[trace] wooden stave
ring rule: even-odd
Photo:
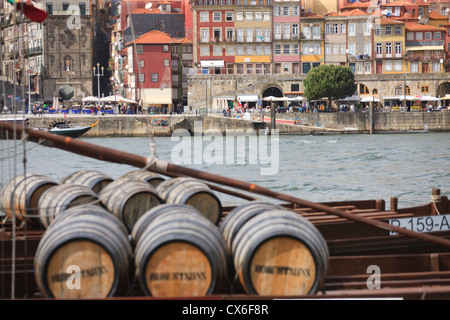
[[[124,174],[118,178],[121,179],[134,179],[143,180],[150,184],[154,187],[156,188],[159,184],[165,181],[163,177],[156,173],[146,170],[135,170]]]
[[[263,201],[252,201],[243,205],[236,207],[228,213],[222,221],[219,226],[221,232],[227,244],[227,247],[230,253],[231,251],[231,245],[236,235],[241,228],[246,223],[254,217],[263,212],[268,210],[275,209],[284,210],[283,207],[275,204]]]
[[[130,223],[127,223],[127,212],[123,212],[130,200],[135,196],[145,194],[149,195],[152,202],[157,202],[159,206],[163,201],[159,196],[154,187],[142,180],[124,179],[117,179],[108,185],[100,192],[98,196],[100,200],[105,207],[109,211],[125,224],[130,233],[134,224],[142,214],[156,206],[150,206],[146,208],[142,208],[140,216]]]
[[[47,189],[59,184],[49,177],[41,174],[31,173],[20,175],[12,179],[4,185],[0,192],[1,198],[1,206],[7,217],[12,218],[13,213],[16,213],[16,218],[20,221],[28,221],[34,224],[40,224],[38,213],[38,205],[39,199],[45,191]],[[37,199],[34,199],[35,193],[38,189],[41,193],[41,188],[45,188]],[[38,184],[34,184],[36,178],[38,178]],[[20,188],[25,183],[26,188]],[[12,209],[17,207],[19,210]],[[31,188],[27,187],[31,184]],[[9,206],[4,204],[9,203]],[[24,189],[27,191],[24,193]]]
[[[46,228],[50,226],[55,217],[65,210],[75,205],[91,203],[96,203],[100,205],[97,195],[93,190],[86,186],[71,184],[60,184],[46,190],[41,197],[38,205],[39,217],[42,225]],[[78,201],[82,201],[82,203],[75,203]]]
[[[144,232],[147,226],[155,219],[161,215],[169,214],[173,212],[176,212],[202,215],[199,211],[193,207],[183,204],[170,204],[164,203],[147,211],[138,219],[133,227],[131,234],[131,237],[134,243],[137,243]]]
[[[79,240],[86,240],[97,244],[103,248],[108,253],[110,257],[115,257],[114,262],[114,268],[116,276],[114,282],[107,297],[114,296],[127,291],[129,289],[134,269],[132,257],[132,250],[126,235],[118,236],[122,233],[110,217],[104,216],[105,217],[84,215],[66,219],[64,224],[62,221],[45,233],[38,246],[35,257],[35,275],[36,281],[42,293],[47,297],[54,297],[45,282],[47,271],[47,267],[51,260],[52,255],[65,244]]]
[[[176,241],[184,241],[196,247],[203,252],[207,256],[212,272],[211,284],[205,295],[210,294],[214,291],[216,287],[225,281],[227,264],[226,249],[225,245],[217,227],[201,215],[197,216],[181,213],[169,213],[155,218],[142,235],[135,249],[134,261],[136,268],[136,278],[139,285],[146,295],[151,295],[144,279],[145,272],[144,271],[153,253],[159,248],[166,244]],[[204,226],[201,233],[198,229],[192,228],[194,226]]]
[[[113,178],[101,172],[96,170],[82,169],[71,174],[61,179],[59,183],[62,184],[77,184],[86,186],[91,189],[98,194],[105,186],[113,181]]]
[[[211,198],[217,206],[217,212],[211,213],[202,211],[201,208],[197,208],[205,217],[215,224],[219,223],[222,217],[222,205],[220,200],[216,195],[209,187],[208,185],[196,179],[185,177],[178,177],[167,180],[157,186],[157,191],[161,198],[167,203],[187,204],[194,197],[204,194]]]
[[[254,224],[247,224],[240,230],[233,244],[232,252],[234,266],[240,277],[241,283],[248,293],[258,294],[250,280],[249,265],[257,248],[270,239],[278,237],[290,237],[297,240],[305,245],[314,258],[316,268],[317,268],[315,281],[309,292],[312,293],[317,291],[324,281],[328,267],[328,259],[329,255],[327,246],[325,241],[316,228],[306,219],[292,212],[286,210],[282,211],[275,210],[264,212],[253,219]],[[252,242],[250,238],[255,228],[257,232],[264,233],[263,239],[258,242]],[[300,238],[299,234],[304,234]]]

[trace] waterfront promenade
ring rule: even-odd
[[[41,115],[27,114],[30,126],[37,128],[46,128],[53,121],[57,119],[63,119],[75,125],[85,126],[100,121],[98,125],[85,134],[84,137],[123,136],[145,136],[152,132],[156,135],[160,133],[167,135],[177,129],[185,129],[191,132],[201,130],[203,134],[207,130],[214,129],[224,133],[228,129],[270,129],[271,125],[270,113],[264,113],[262,118],[260,113],[243,114],[237,113],[233,114],[229,117],[225,117],[222,113],[208,113],[207,117],[193,114],[176,114],[172,115],[158,114],[110,114],[90,115],[69,113],[65,115],[60,113],[54,114],[45,113]],[[281,134],[336,133],[370,133],[371,127],[373,133],[400,132],[420,132],[426,130],[433,132],[450,132],[450,111],[444,109],[443,111],[421,112],[374,112],[373,114],[365,112],[281,113],[276,114],[276,127]],[[167,126],[164,131],[160,124],[167,121]],[[11,114],[2,113],[2,116],[11,116]]]

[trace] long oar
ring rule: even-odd
[[[348,219],[373,226],[382,229],[394,232],[422,240],[430,242],[450,248],[450,240],[390,225],[384,222],[370,219],[319,203],[312,202],[276,192],[260,186],[250,183],[180,166],[157,159],[148,158],[92,144],[71,138],[31,129],[25,129],[19,125],[0,121],[0,126],[12,133],[16,127],[18,137],[25,133],[28,140],[89,157],[104,161],[129,165],[140,168],[146,168],[152,171],[163,174],[167,173],[174,174],[179,174],[247,191],[280,200],[289,202],[337,215]]]

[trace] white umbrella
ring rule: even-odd
[[[129,99],[128,99],[124,97],[120,97],[120,102],[127,103],[137,103],[136,101]]]
[[[86,97],[81,100],[84,102],[98,102],[98,97],[90,96]]]
[[[296,97],[288,99],[291,101],[303,101],[304,99],[304,97],[300,96],[298,96]]]
[[[421,96],[423,97],[419,100],[424,101],[439,101],[439,98],[438,98],[431,96]]]
[[[366,97],[362,99],[361,98],[361,102],[378,102],[381,101],[377,98],[373,97]]]
[[[273,100],[277,98],[273,96],[269,96],[262,99],[265,101],[275,101],[277,100]]]

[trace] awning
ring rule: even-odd
[[[205,61],[200,61],[200,63],[202,68],[219,67],[224,67],[224,60],[207,60]]]
[[[258,102],[258,95],[239,95],[238,98],[241,102]]]
[[[382,98],[385,100],[399,100],[403,98],[405,96],[383,96]]]
[[[444,50],[444,46],[443,45],[441,46],[414,46],[410,47],[406,46],[406,51],[426,51],[428,50],[433,51]]]

